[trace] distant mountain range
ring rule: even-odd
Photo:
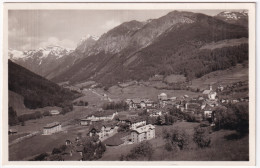
[[[19,51],[11,49],[9,49],[9,54],[8,52],[9,59],[10,59],[14,62],[42,76],[45,76],[52,72],[55,67],[60,64],[71,56],[70,54],[74,51],[64,48],[60,46],[48,46],[45,48],[40,48],[36,50],[23,51]]]
[[[90,80],[95,81],[104,85],[113,85],[117,83],[132,80],[146,80],[157,74],[167,75],[172,74],[180,74],[190,78],[195,78],[215,70],[227,68],[237,63],[248,59],[248,48],[246,40],[234,40],[240,42],[235,45],[221,45],[216,49],[205,49],[206,45],[227,40],[238,39],[244,39],[248,37],[248,17],[246,12],[222,12],[213,17],[198,13],[174,11],[157,19],[151,19],[145,22],[133,21],[126,22],[112,29],[100,37],[91,36],[89,35],[83,38],[75,50],[71,51],[60,47],[51,47],[30,52],[22,52],[10,50],[9,54],[9,58],[15,62],[43,76],[56,82],[63,82],[67,81],[74,84]]]

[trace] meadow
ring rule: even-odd
[[[156,161],[237,161],[235,160],[245,161],[249,159],[249,145],[248,134],[240,139],[229,139],[227,138],[237,133],[235,131],[227,130],[223,130],[212,132],[210,135],[211,139],[211,143],[210,147],[201,149],[194,143],[192,139],[194,131],[194,127],[198,126],[200,123],[181,122],[177,122],[170,126],[156,126],[156,138],[149,140],[152,145],[154,149],[154,152],[152,156],[151,160]],[[164,148],[165,142],[162,136],[165,129],[177,128],[176,127],[180,128],[185,130],[189,136],[189,144],[188,149],[180,150],[169,152]],[[138,144],[133,144],[131,145],[127,145],[115,147],[108,147],[104,155],[100,160],[120,160],[120,154],[127,155],[133,147]]]

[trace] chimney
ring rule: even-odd
[[[212,85],[210,85],[210,90],[212,90]]]

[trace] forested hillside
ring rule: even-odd
[[[69,102],[79,96],[80,94],[76,92],[72,92],[66,89],[62,88],[56,84],[24,68],[19,65],[16,64],[9,60],[8,63],[8,84],[9,90],[14,92],[24,97],[24,104],[26,107],[31,109],[40,108],[47,106],[61,106],[66,103]]]

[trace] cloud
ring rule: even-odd
[[[108,20],[105,22],[106,23],[102,25],[102,28],[106,30],[109,30],[121,24],[119,21],[113,20]]]
[[[55,37],[50,37],[45,41],[43,41],[38,44],[39,49],[41,47],[46,47],[50,45],[56,45],[61,46],[67,48],[74,48],[76,47],[76,43],[74,41],[67,39],[63,39],[61,40]]]

